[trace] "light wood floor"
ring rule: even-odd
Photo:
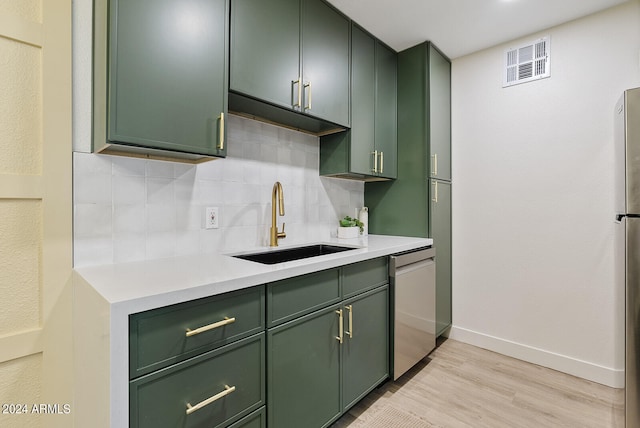
[[[615,389],[448,339],[442,341],[432,354],[395,382],[387,382],[375,390],[330,428],[424,428],[428,427],[467,428],[548,428],[553,427],[586,428],[624,428],[623,390]]]

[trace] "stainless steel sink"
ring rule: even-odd
[[[265,264],[274,264],[330,254],[357,249],[353,247],[347,247],[325,244],[315,244],[306,246],[287,248],[256,253],[233,255],[233,257],[260,263]]]

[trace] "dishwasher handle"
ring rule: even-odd
[[[396,270],[400,267],[426,260],[435,258],[436,252],[435,247],[426,247],[428,248],[421,249],[414,251],[394,255],[390,256],[390,276],[395,277]]]

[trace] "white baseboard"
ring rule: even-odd
[[[535,364],[615,388],[623,388],[625,383],[624,376],[624,370],[613,369],[544,350],[458,327],[452,326],[447,336],[452,339],[505,355],[511,357]]]

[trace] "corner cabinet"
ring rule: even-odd
[[[225,156],[226,148],[224,118],[227,111],[229,0],[202,0],[185,2],[181,0],[95,0],[94,82],[94,151],[113,152],[128,152],[132,154],[195,160]]]
[[[281,428],[316,427],[327,427],[369,392],[388,377],[389,362],[388,271],[386,258],[380,258],[338,268],[267,284],[267,329],[268,426]]]
[[[397,176],[397,120],[396,116],[397,72],[397,54],[358,26],[353,23],[351,43],[351,129],[345,132],[321,137],[320,150],[320,175],[365,180],[392,179]]]
[[[349,70],[349,42],[350,20],[321,0],[231,0],[231,16],[230,109],[283,123],[290,126],[306,128],[304,116],[317,118],[328,123],[314,131],[320,133],[349,126],[349,101],[350,93]],[[285,114],[294,111],[298,116]]]
[[[369,207],[369,232],[374,234],[431,237],[436,251],[436,317],[437,335],[443,334],[452,323],[451,295],[452,264],[451,249],[451,122],[450,99],[451,95],[450,62],[433,44],[426,42],[398,53],[398,172],[396,181],[365,184],[365,205]]]

